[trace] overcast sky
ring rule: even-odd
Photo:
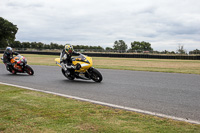
[[[115,40],[124,40],[129,47],[130,47],[131,42],[138,41],[143,41],[150,42],[154,50],[162,51],[163,50],[176,51],[179,45],[183,45],[186,50],[188,51],[196,49],[200,49],[200,0],[0,0],[0,16],[16,25],[19,29],[16,35],[16,39],[22,42],[26,41],[33,42],[35,41],[50,44],[50,42],[61,44],[71,43],[73,45],[88,45],[95,46],[99,45],[103,47],[112,47]]]

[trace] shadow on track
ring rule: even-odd
[[[32,77],[34,75],[31,75],[31,76],[25,73],[21,73],[15,74],[7,73],[9,74],[0,74],[3,76],[10,77],[8,76],[13,77],[17,77],[24,76],[28,76]]]
[[[76,84],[101,84],[103,83],[98,83],[91,80],[80,80],[82,79],[78,80],[80,79],[71,80],[65,79],[66,80],[62,80],[58,81],[61,83],[65,83],[70,84],[68,83],[73,84],[75,83]]]

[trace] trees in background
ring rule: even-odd
[[[196,49],[197,50],[190,51],[189,54],[200,54],[200,50]]]
[[[105,50],[104,49],[103,47],[99,46],[95,46],[81,45],[73,45],[73,47],[74,49],[85,50],[83,49],[88,50],[101,51]]]
[[[73,45],[74,49],[80,51],[84,51],[103,52],[121,52],[119,53],[127,52],[131,53],[133,52],[142,53],[146,53],[165,54],[186,54],[186,52],[183,46],[179,45],[176,52],[172,51],[168,51],[166,50],[159,52],[161,51],[153,51],[153,48],[151,48],[151,44],[147,42],[142,41],[142,42],[135,41],[131,43],[131,48],[127,50],[127,44],[122,40],[118,40],[120,41],[115,41],[113,47],[107,47],[104,49],[103,47],[99,46],[78,45]],[[9,45],[17,50],[21,50],[34,49],[38,50],[53,49],[63,49],[65,45],[61,45],[56,43],[45,44],[41,42],[25,42],[15,41]],[[197,50],[190,51],[189,54],[200,54],[200,50],[196,49]],[[5,47],[0,47],[3,48]]]
[[[50,44],[45,44],[41,42],[26,42],[14,41],[14,42],[9,45],[9,46],[13,48],[21,50],[20,49],[26,50],[29,49],[43,50],[44,49],[63,49],[64,47],[64,45],[51,42]],[[79,45],[73,45],[74,49],[82,50],[80,49],[95,50],[99,51],[102,50],[100,51],[104,50],[104,48],[100,46],[95,46]]]
[[[148,42],[142,41],[143,42],[135,41],[133,42],[131,42],[131,50],[134,51],[151,51],[154,49],[150,46],[152,45]]]
[[[8,46],[10,44],[14,42],[15,38],[15,36],[18,30],[17,26],[5,19],[1,17],[0,18],[0,48],[4,48]]]
[[[133,42],[131,42],[131,48],[127,51],[130,52],[138,51],[141,52],[146,52],[153,51],[153,48],[152,48],[150,43],[149,42],[141,41],[143,42],[135,41]],[[122,40],[118,40],[120,41],[115,41],[113,47],[113,49],[108,47],[107,46],[106,50],[114,50],[120,52],[126,52],[128,47],[126,43]]]
[[[112,51],[114,49],[110,47],[106,47],[105,50],[108,51]]]
[[[113,49],[119,52],[126,52],[126,51],[128,47],[126,43],[122,40],[118,40],[120,41],[115,41],[113,47]]]
[[[186,50],[185,50],[183,45],[179,45],[177,49],[177,52],[180,54],[186,54]]]

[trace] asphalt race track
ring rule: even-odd
[[[196,121],[200,121],[200,75],[188,74],[181,74],[167,73],[153,72],[131,71],[113,70],[103,69],[99,69],[103,76],[103,81],[100,83],[96,83],[91,80],[78,80],[70,81],[63,76],[59,67],[55,66],[31,66],[35,72],[34,76],[29,76],[26,74],[21,74],[13,75],[6,71],[4,64],[0,64],[0,82],[14,84],[33,88],[43,90],[64,94],[79,97],[98,101],[117,105],[139,109],[163,114],[182,118]]]

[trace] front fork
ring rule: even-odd
[[[91,67],[85,72],[88,74],[88,78],[91,78],[92,77],[92,73],[93,67]]]

